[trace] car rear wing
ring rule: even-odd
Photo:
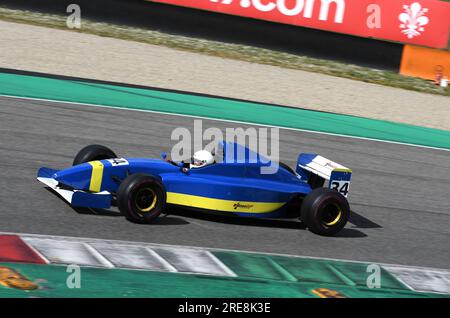
[[[317,154],[307,154],[303,153],[299,155],[297,162],[296,171],[302,179],[307,181],[311,186],[312,188],[323,187],[326,181],[328,181],[328,187],[337,191],[346,197],[348,196],[349,188],[351,180],[352,170],[340,164],[336,163]]]

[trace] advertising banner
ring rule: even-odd
[[[449,35],[450,21],[450,3],[436,0],[150,0],[152,1],[246,17],[311,28],[365,37],[371,37],[381,39],[446,49]]]

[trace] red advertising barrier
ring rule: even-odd
[[[158,2],[187,7],[276,22],[366,37],[370,37],[446,49],[449,35],[450,21],[450,3],[436,0],[148,0]]]

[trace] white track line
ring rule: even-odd
[[[150,110],[128,108],[121,106],[112,106],[95,104],[74,102],[28,97],[21,97],[17,96],[0,94],[0,97],[4,97],[18,99],[41,101],[77,105],[95,107],[133,111],[152,113],[175,116],[183,117],[196,118],[224,122],[236,123],[248,125],[272,128],[278,128],[287,130],[304,132],[316,134],[335,136],[339,137],[363,140],[408,146],[420,148],[431,149],[445,151],[450,151],[450,149],[407,143],[371,138],[354,136],[332,133],[316,131],[304,129],[286,127],[255,123],[243,121],[232,120],[201,116],[181,114],[166,112]],[[257,102],[248,102],[252,104]]]
[[[87,243],[83,243],[83,244],[90,253],[102,264],[106,267],[110,268],[114,268],[115,266],[105,257],[96,249],[89,244]]]
[[[224,264],[213,254],[208,250],[206,250],[206,252],[211,259],[225,272],[230,276],[237,277],[237,275],[229,268]]]
[[[162,257],[157,253],[150,248],[148,247],[145,248],[145,249],[150,255],[156,259],[167,268],[168,271],[173,272],[178,272],[178,270]]]

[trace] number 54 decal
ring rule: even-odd
[[[330,189],[336,190],[344,196],[347,197],[348,195],[350,183],[349,181],[342,181],[332,180],[330,183]]]

